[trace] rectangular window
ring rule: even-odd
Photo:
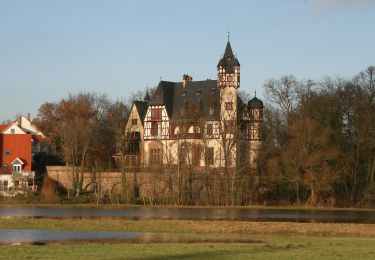
[[[209,110],[209,114],[210,116],[214,115],[214,107],[212,106],[210,106]]]
[[[158,136],[158,123],[156,122],[151,122],[151,136]]]
[[[20,172],[21,170],[21,166],[19,165],[13,165],[13,171],[16,172]]]
[[[162,149],[158,149],[152,148],[154,149],[150,149],[150,164],[161,164],[162,162]]]
[[[132,124],[133,126],[137,125],[138,121],[137,123],[137,119],[132,119]]]
[[[228,110],[232,110],[233,108],[233,102],[226,102],[225,105],[225,109]]]
[[[213,135],[213,125],[211,124],[207,124],[207,135]]]
[[[7,165],[8,164],[4,164],[2,165],[2,169],[5,173],[6,172],[8,168]]]
[[[205,162],[206,166],[213,165],[214,163],[214,148],[212,147],[207,147],[205,153]]]
[[[194,145],[192,151],[192,162],[193,166],[197,167],[200,166],[201,152],[201,147],[198,145]]]
[[[230,120],[224,122],[224,130],[228,132],[234,132],[235,128],[235,121],[232,120],[228,121]]]
[[[5,153],[6,156],[10,156],[11,155],[11,151],[10,150],[6,150]]]
[[[151,120],[154,121],[161,121],[162,117],[162,109],[160,108],[153,108],[151,111]]]

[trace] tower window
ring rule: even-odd
[[[232,110],[233,108],[233,102],[226,102],[225,105],[225,109],[228,110]]]
[[[213,135],[213,125],[211,124],[207,124],[207,127],[206,131],[207,135]]]

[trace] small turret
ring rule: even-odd
[[[256,96],[248,102],[247,108],[249,121],[248,126],[247,135],[250,140],[260,140],[260,129],[261,123],[263,120],[263,101],[259,100]]]
[[[149,102],[150,100],[150,96],[148,90],[149,89],[147,89],[144,99],[144,101]]]

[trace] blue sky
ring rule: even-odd
[[[231,45],[241,64],[241,90],[262,93],[264,80],[287,74],[293,74],[300,78],[322,79],[326,75],[350,78],[370,65],[375,65],[375,0],[246,0],[230,1],[214,0],[210,1],[140,0],[134,1],[106,0],[66,0],[62,1],[40,0],[0,0],[0,121],[13,118],[18,113],[36,115],[41,103],[57,101],[71,93],[82,91],[105,93],[112,99],[126,99],[131,93],[149,86],[156,86],[159,80],[181,81],[183,73],[191,74],[195,80],[216,79],[216,64],[226,48],[227,31],[231,31]]]

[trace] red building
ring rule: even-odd
[[[31,171],[32,169],[32,157],[33,149],[37,141],[39,133],[28,129],[32,127],[26,124],[23,128],[22,120],[26,122],[23,117],[18,120],[8,125],[0,125],[0,191],[5,192],[24,192],[33,188],[34,186],[34,179],[35,173]]]
[[[0,159],[1,168],[0,173],[9,173],[15,171],[19,172],[22,171],[31,171],[32,157],[32,134],[0,134],[0,150],[1,154]]]

